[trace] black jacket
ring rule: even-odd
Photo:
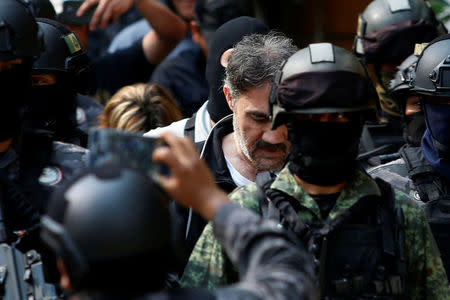
[[[232,115],[228,115],[216,124],[211,131],[206,141],[202,142],[196,144],[197,149],[200,150],[201,156],[205,161],[215,177],[216,182],[222,190],[228,193],[234,190],[236,186],[232,179],[226,163],[222,148],[222,141],[225,136],[233,132]],[[184,241],[184,259],[179,271],[182,271],[191,253],[207,222],[198,214],[192,210],[181,206],[174,202],[171,209],[174,216],[174,220],[177,233]]]

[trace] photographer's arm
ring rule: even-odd
[[[211,220],[218,209],[222,206],[231,203],[227,196],[215,183],[214,178],[205,163],[201,160],[195,147],[191,140],[185,137],[177,137],[171,133],[164,133],[160,136],[165,140],[169,147],[160,147],[154,150],[153,161],[166,164],[171,170],[171,177],[159,176],[159,181],[162,186],[169,194],[173,198],[182,205],[187,207],[191,207],[207,220]]]

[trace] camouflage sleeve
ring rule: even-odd
[[[189,258],[181,279],[181,285],[184,287],[201,287],[210,289],[214,289],[219,286],[235,282],[237,278],[236,269],[232,267],[221,246],[214,236],[211,222],[205,228],[202,234],[196,244]],[[256,185],[251,185],[239,188],[230,194],[230,199],[244,207],[249,208],[254,211],[258,208],[256,199],[255,198],[256,206],[251,200],[253,191],[256,191]]]
[[[317,289],[314,284],[314,271],[311,258],[295,236],[288,233],[271,220],[265,220],[246,209],[241,209],[237,204],[231,204],[222,207],[216,214],[213,221],[214,233],[233,263],[238,266],[241,279],[238,283],[216,291],[217,299],[317,299]]]
[[[448,280],[442,263],[439,251],[437,247],[424,213],[407,195],[399,191],[396,191],[397,206],[401,207],[404,213],[405,221],[405,246],[407,265],[406,284],[406,288],[411,299],[450,299],[450,292]]]
[[[182,287],[190,287],[188,288],[199,287],[206,288],[212,290],[221,285],[227,284],[227,280],[224,271],[226,268],[226,260],[221,246],[214,236],[213,231],[212,224],[208,223],[196,244],[189,258],[189,260],[184,270],[181,280]]]

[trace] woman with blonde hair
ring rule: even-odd
[[[146,84],[140,83],[121,88],[120,90],[113,95],[106,105],[102,115],[99,116],[100,123],[98,128],[112,128],[136,132],[141,131],[145,132],[155,128],[168,125],[173,122],[181,119],[182,115],[175,101],[172,97],[162,86],[155,84]]]

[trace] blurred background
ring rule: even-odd
[[[270,28],[280,30],[292,38],[300,48],[304,47],[313,42],[330,42],[350,50],[352,47],[357,25],[358,13],[359,15],[372,0],[344,0],[340,1],[332,0],[282,0],[278,1],[270,0],[253,0],[253,3],[256,17],[264,21]],[[140,18],[139,14],[134,8],[122,16],[116,24],[110,24],[106,31],[99,33],[98,30],[93,32],[90,39],[103,40],[102,44],[107,46],[120,27],[133,22]],[[449,28],[450,22],[450,0],[429,0],[438,18],[444,22],[447,28]],[[63,0],[50,0],[53,4],[58,14],[62,9],[62,4]],[[92,47],[89,51],[91,56],[97,56],[106,49]],[[167,0],[157,0],[163,3],[167,4]]]
[[[341,1],[331,0],[283,0],[279,1],[267,0],[254,0],[257,17],[263,20],[272,28],[280,30],[293,38],[299,47],[303,47],[312,42],[330,42],[350,50],[352,47],[357,25],[358,14],[362,12],[371,1],[369,0],[345,0]],[[450,24],[450,0],[429,0],[439,19],[443,21],[448,29]]]

